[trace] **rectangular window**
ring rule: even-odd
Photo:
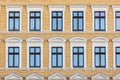
[[[10,11],[9,14],[9,31],[19,31],[20,25],[20,12],[18,11],[12,12],[14,11]]]
[[[82,47],[73,47],[73,67],[84,67],[84,48]]]
[[[116,11],[115,14],[115,23],[116,31],[120,31],[120,11]]]
[[[94,25],[95,29],[94,27],[95,31],[105,31],[106,29],[106,22],[105,15],[105,11],[95,11],[94,19],[95,21],[94,20]]]
[[[116,67],[120,67],[120,47],[116,47]]]
[[[63,48],[61,47],[52,47],[52,67],[55,68],[61,68],[63,65]]]
[[[40,56],[41,52],[41,48],[39,47],[30,47],[29,50],[30,54],[29,52],[30,56],[29,55],[30,59],[29,57],[29,63],[30,67],[40,67],[41,65],[41,54]]]
[[[63,29],[63,12],[61,11],[52,11],[52,31],[62,31]]]
[[[106,48],[104,47],[95,47],[95,67],[105,67],[106,65]]]
[[[31,11],[30,14],[30,20],[29,27],[30,31],[40,31],[41,29],[41,12],[39,11]]]
[[[9,47],[8,50],[8,67],[12,68],[17,67],[19,67],[19,47]]]
[[[73,11],[73,22],[72,20],[73,24],[73,31],[83,31],[84,22],[83,18],[84,14],[83,16],[83,11]]]

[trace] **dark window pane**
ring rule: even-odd
[[[117,47],[116,50],[118,52],[120,52],[120,48]]]

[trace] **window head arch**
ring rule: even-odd
[[[48,80],[66,80],[66,77],[61,74],[57,73],[54,74],[48,77]]]
[[[99,73],[97,74],[93,76],[92,75],[92,80],[109,80],[109,77],[101,73]]]
[[[44,78],[40,75],[36,73],[35,73],[28,75],[26,78],[26,80],[43,80]]]
[[[70,80],[87,80],[87,76],[84,75],[80,73],[76,73],[70,77]]]
[[[96,37],[92,39],[92,42],[100,42],[98,41],[102,42],[106,42],[109,41],[107,38],[103,37]]]
[[[38,37],[31,37],[26,40],[28,42],[43,42],[43,39]]]
[[[65,38],[59,37],[51,37],[53,38],[49,38],[48,41],[51,42],[59,42],[57,43],[61,42],[65,42],[67,40]]]
[[[18,43],[22,42],[22,39],[15,37],[10,37],[6,39],[5,42],[9,43],[10,41],[10,43],[13,42],[20,42]]]
[[[8,75],[5,77],[5,80],[22,80],[22,77],[19,75],[15,73],[12,73]]]

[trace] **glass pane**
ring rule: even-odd
[[[13,17],[14,15],[15,14],[11,12],[9,13],[10,17]]]
[[[99,12],[95,12],[95,16],[99,16]]]
[[[77,30],[77,18],[74,18],[73,21],[74,30]]]
[[[76,53],[78,52],[78,48],[73,48],[73,52]]]
[[[52,66],[56,66],[56,55],[52,55]]]
[[[33,30],[34,30],[34,24],[35,26],[34,22],[35,23],[34,20],[35,19],[30,19],[30,29]]]
[[[36,15],[38,17],[40,17],[40,12],[37,12]]]
[[[105,52],[105,48],[101,48],[101,52]]]
[[[34,52],[34,48],[30,48],[30,52],[33,53]]]
[[[40,53],[40,48],[36,48],[36,52],[39,53]]]
[[[83,53],[83,51],[84,53],[83,48],[79,48],[79,52]]]
[[[81,12],[79,12],[79,16],[83,16],[83,13]]]
[[[62,48],[58,48],[58,52],[61,53],[62,53]]]
[[[56,19],[54,17],[52,20],[52,26],[53,30],[56,30],[56,26],[57,28],[56,23]]]
[[[15,13],[15,16],[18,17],[19,17],[19,12]]]
[[[102,30],[105,29],[105,18],[101,18],[101,28]]]
[[[31,11],[30,16],[34,16],[36,15],[32,12]]]
[[[58,66],[62,66],[62,55],[58,55]]]
[[[58,18],[58,29],[61,30],[62,28],[62,19],[60,18]]]
[[[83,26],[83,19],[81,17],[79,20],[79,29],[82,30]]]
[[[74,66],[78,66],[78,59],[77,55],[73,55],[73,64]]]
[[[19,66],[19,56],[17,55],[15,55],[15,66]]]
[[[84,63],[83,62],[84,60],[82,59],[84,59],[83,56],[84,55],[79,55],[79,66],[83,66]]]
[[[60,12],[59,11],[58,16],[62,16],[62,12]]]
[[[95,55],[95,64],[96,66],[100,66],[100,60],[99,62],[100,58],[99,60],[100,56],[99,55]]]
[[[9,61],[8,59],[9,63],[9,66],[13,66],[13,55],[9,55]]]
[[[13,48],[9,48],[9,53],[13,53]]]
[[[9,26],[10,30],[13,30],[13,26],[14,20],[12,19],[10,19]]]
[[[120,52],[120,48],[116,48],[116,51],[119,52]]]
[[[76,16],[77,16],[77,12],[74,12],[73,15]]]
[[[101,55],[101,66],[105,66],[105,55]]]
[[[95,52],[99,52],[99,48],[95,48]]]
[[[120,18],[116,18],[116,29],[119,30],[120,30]]]
[[[34,55],[30,55],[30,66],[34,66]]]
[[[15,52],[18,53],[19,53],[19,48],[15,48]]]
[[[117,66],[120,66],[120,55],[119,54],[115,56],[117,57],[116,61],[117,59]]]
[[[36,66],[40,66],[40,55],[36,55]]]
[[[15,30],[19,30],[19,19],[15,19]]]
[[[36,29],[39,30],[40,30],[40,19],[36,19]]]
[[[52,14],[53,16],[57,16],[56,12],[52,12]]]
[[[56,48],[52,48],[52,53],[56,53],[56,51],[57,53]]]
[[[105,12],[101,12],[100,16],[104,16],[103,17],[105,16]]]
[[[95,29],[98,30],[99,30],[99,18],[95,18]]]

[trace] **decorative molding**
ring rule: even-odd
[[[70,80],[87,80],[88,79],[87,76],[84,75],[80,73],[75,73],[74,75],[70,76]]]
[[[120,80],[120,73],[118,74],[114,76],[113,75],[113,80]]]
[[[57,73],[55,73],[47,78],[49,79],[47,80],[66,80],[66,77],[61,74]]]
[[[109,80],[109,77],[101,73],[99,73],[91,77],[92,80],[97,80],[95,79],[100,80]]]
[[[12,73],[10,74],[6,76],[5,75],[5,80],[22,80],[22,77],[15,73]]]
[[[33,79],[38,80],[45,80],[43,79],[45,78],[40,75],[36,73],[33,73],[26,77],[26,80],[35,80]]]

